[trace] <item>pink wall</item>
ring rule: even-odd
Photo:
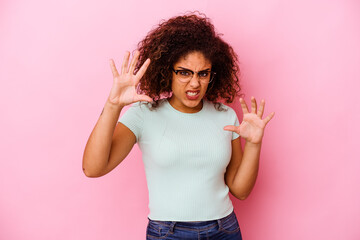
[[[358,137],[360,133],[359,83],[360,73],[360,4],[356,1],[275,1],[218,1],[212,0],[171,2],[163,0],[149,1],[75,1],[71,0],[55,1],[38,0],[34,1],[4,0],[0,4],[0,73],[1,85],[0,104],[1,108],[0,217],[0,239],[12,240],[79,239],[145,239],[148,209],[147,187],[140,152],[136,146],[123,164],[102,178],[92,179],[85,177],[81,169],[82,154],[88,137],[96,122],[111,88],[112,80],[108,59],[113,57],[119,65],[125,50],[133,50],[138,42],[159,20],[190,10],[197,9],[206,13],[227,41],[233,45],[241,60],[243,90],[248,102],[251,95],[267,100],[265,115],[275,110],[276,114],[267,127],[263,142],[259,176],[252,194],[243,202],[232,197],[244,238],[248,240],[360,239],[360,194],[359,190],[360,172]],[[241,119],[241,110],[236,103],[235,107]]]

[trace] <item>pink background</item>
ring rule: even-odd
[[[148,195],[141,155],[137,146],[120,166],[104,177],[92,179],[83,174],[81,164],[85,144],[100,114],[113,82],[108,60],[113,57],[119,66],[125,50],[133,50],[146,33],[161,20],[191,10],[200,10],[212,19],[217,29],[238,53],[242,72],[242,85],[247,103],[252,95],[266,100],[265,114],[275,111],[275,116],[266,128],[261,155],[259,175],[254,189],[248,199],[241,201],[231,196],[245,240],[360,239],[360,165],[359,158],[360,110],[359,105],[360,71],[360,3],[354,0],[314,1],[226,1],[204,0],[195,2],[188,0],[176,2],[162,0],[150,1],[95,1],[1,0],[0,5],[0,73],[1,85],[0,104],[1,108],[0,181],[0,239],[12,240],[17,239],[88,239],[145,239],[148,209]],[[238,104],[234,105],[241,120],[242,114]]]

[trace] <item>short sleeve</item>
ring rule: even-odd
[[[239,122],[238,118],[235,112],[236,111],[233,111],[235,116],[234,115],[235,120],[233,125],[235,126],[239,126],[240,125]],[[233,140],[239,137],[239,135],[237,133],[233,132],[232,133],[232,140]]]
[[[123,115],[119,118],[118,122],[120,122],[130,129],[134,134],[136,138],[137,143],[141,137],[142,130],[143,128],[144,114],[143,110],[145,110],[141,106],[140,102],[137,102],[132,104]]]
[[[228,113],[229,123],[227,125],[239,126],[240,125],[239,122],[236,112],[231,107],[227,106],[226,106]],[[232,140],[234,140],[240,136],[237,134],[238,133],[232,132]]]

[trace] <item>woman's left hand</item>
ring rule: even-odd
[[[234,126],[230,125],[224,127],[224,130],[236,132],[238,134],[248,142],[255,144],[261,143],[264,133],[264,129],[267,124],[274,116],[275,112],[270,113],[265,119],[262,119],[263,114],[264,110],[265,102],[264,100],[261,101],[259,109],[257,109],[257,104],[255,98],[251,96],[251,112],[248,111],[248,108],[244,100],[240,97],[240,101],[243,113],[243,119],[242,123],[238,126]]]

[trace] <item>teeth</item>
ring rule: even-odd
[[[198,95],[197,94],[197,92],[187,92],[187,95],[192,96]]]

